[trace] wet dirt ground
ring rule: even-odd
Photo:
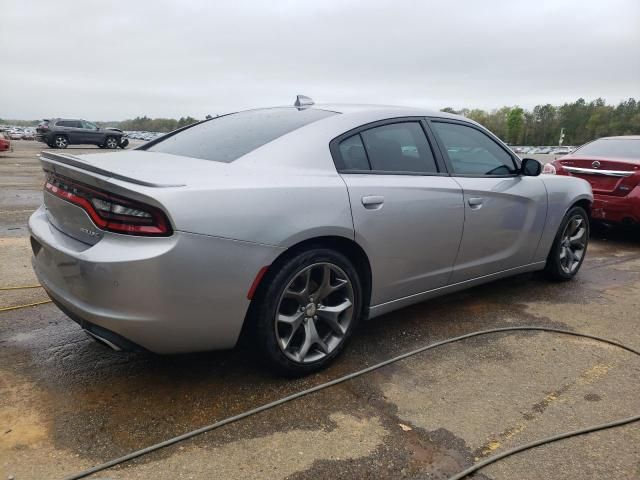
[[[91,466],[361,368],[422,345],[477,330],[503,326],[534,325],[558,327],[608,337],[640,349],[640,233],[602,229],[594,232],[584,266],[574,282],[552,284],[538,274],[522,275],[407,308],[362,324],[345,354],[326,371],[297,381],[278,378],[259,366],[249,345],[232,351],[166,357],[113,352],[91,340],[52,303],[0,313],[0,478],[30,479],[61,478]],[[614,347],[587,340],[547,333],[505,333],[444,346],[93,476],[101,479],[252,478],[372,478],[444,479],[483,458],[541,437],[640,413],[640,359]],[[633,424],[530,450],[492,465],[473,479],[640,479],[640,425]],[[42,144],[16,141],[14,153],[0,155],[0,287],[37,284],[31,269],[26,220],[40,202],[43,181],[36,155]],[[0,291],[0,307],[47,300],[41,289]],[[69,148],[69,153],[102,150]]]

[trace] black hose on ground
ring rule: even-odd
[[[529,331],[550,332],[586,338],[618,347],[636,355],[640,356],[640,351],[616,341],[592,335],[562,329],[534,326],[520,326],[491,329],[474,332],[445,340],[421,347],[368,367],[327,382],[296,393],[225,419],[139,450],[130,453],[65,478],[65,480],[77,480],[145,455],[168,446],[175,444],[267,410],[310,394],[347,381],[391,364],[434,348],[471,338],[484,335],[508,332]],[[602,424],[556,435],[523,445],[490,457],[449,478],[449,480],[459,480],[490,464],[522,451],[570,437],[627,424],[640,420],[639,415]]]

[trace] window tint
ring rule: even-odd
[[[439,122],[432,123],[434,129],[445,146],[455,174],[486,175],[506,175],[518,173],[516,166],[510,155],[486,134],[474,128],[458,124]]]
[[[240,112],[223,116],[195,125],[173,135],[145,149],[149,151],[159,152],[229,163],[259,147],[305,125],[336,114],[335,112],[313,109],[305,109],[301,110],[291,107],[284,107]]]
[[[80,122],[71,120],[66,120],[61,121],[57,121],[56,126],[62,127],[81,128],[81,126]]]
[[[81,121],[81,128],[93,130],[97,130],[97,126],[94,124],[90,122],[85,121]]]
[[[617,158],[634,158],[640,160],[640,139],[621,139],[600,139],[582,146],[573,153],[576,154],[591,156],[605,156]]]
[[[394,172],[437,173],[437,167],[429,144],[421,125],[417,122],[404,122],[380,126],[361,132],[361,134],[372,170]]]
[[[370,170],[369,164],[363,143],[359,133],[340,142],[339,148],[341,157],[344,165],[344,169],[351,170]]]

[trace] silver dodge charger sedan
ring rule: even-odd
[[[91,155],[43,152],[40,158],[45,172],[44,203],[29,219],[34,270],[52,300],[94,338],[116,349],[144,349],[162,354],[232,348],[245,333],[272,367],[285,374],[300,375],[322,368],[338,355],[362,318],[371,318],[429,298],[523,272],[544,270],[554,279],[570,279],[578,272],[587,249],[592,191],[587,181],[564,176],[540,175],[542,165],[533,159],[521,160],[487,129],[463,117],[416,108],[354,105],[315,105],[307,97],[299,97],[294,106],[249,110],[216,117],[173,132],[130,151]]]

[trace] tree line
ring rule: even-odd
[[[150,118],[145,115],[141,117],[139,116],[133,119],[128,119],[123,121],[113,122],[98,122],[99,125],[110,126],[130,131],[169,132],[182,127],[198,122],[199,120],[189,116],[178,119],[166,118]]]
[[[442,111],[462,115],[483,125],[504,141],[512,145],[550,146],[559,144],[561,129],[564,133],[563,144],[577,146],[602,136],[640,134],[640,101],[630,98],[621,102],[617,105],[609,105],[601,98],[588,102],[581,98],[574,102],[556,106],[550,104],[538,105],[531,110],[526,110],[518,106],[507,106],[489,111],[465,108],[460,110],[445,107]],[[120,121],[106,122],[95,122],[102,126],[110,126],[128,130],[141,131],[168,132],[199,121],[198,119],[189,116],[178,119],[166,118],[150,118],[146,116]],[[38,125],[38,121],[0,120],[0,124],[31,126]]]
[[[451,108],[445,108],[441,111],[462,115],[483,125],[504,141],[512,145],[554,146],[559,144],[561,131],[564,132],[563,145],[578,146],[598,137],[618,135],[640,135],[640,102],[631,97],[615,106],[607,104],[602,97],[587,103],[582,97],[574,102],[556,106],[550,104],[538,105],[531,110],[526,110],[518,106],[506,106],[489,112],[479,109],[469,109],[455,110]]]

